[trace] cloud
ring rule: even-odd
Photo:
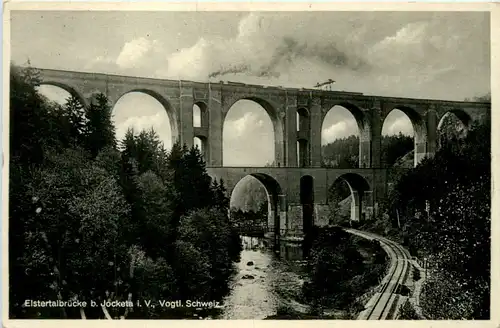
[[[121,51],[116,60],[116,64],[121,68],[130,68],[136,65],[139,60],[144,60],[144,57],[156,47],[160,43],[156,40],[149,40],[143,37],[141,37],[125,43]]]
[[[479,68],[483,73],[481,83],[474,85],[465,82],[460,84],[468,85],[469,93],[487,92],[489,82],[484,73],[488,74],[490,64],[481,61],[490,50],[484,43],[483,14],[459,13],[350,13],[346,12],[326,13],[258,13],[252,12],[240,21],[236,36],[230,39],[202,37],[194,44],[169,55],[167,68],[160,73],[169,77],[202,80],[228,80],[251,83],[297,87],[311,87],[317,82],[332,78],[337,81],[334,89],[357,91],[372,94],[412,97],[462,99],[465,95],[454,87],[458,76],[466,76]],[[470,23],[471,31],[464,30],[465,22]]]
[[[182,35],[173,35],[163,38],[157,34],[154,38],[147,35],[127,40],[121,47],[118,55],[113,57],[105,53],[93,62],[94,67],[113,73],[154,77],[203,81],[229,80],[248,83],[297,87],[311,87],[317,83],[332,78],[337,81],[333,89],[361,92],[385,96],[459,99],[489,92],[489,32],[487,27],[488,17],[483,13],[437,12],[283,12],[278,14],[267,12],[251,12],[242,18],[236,26],[228,25],[236,33],[231,38],[220,33],[202,32],[197,38],[192,35],[184,40]]]
[[[232,137],[240,137],[249,131],[259,126],[262,126],[262,124],[259,125],[258,122],[259,121],[255,113],[247,112],[241,118],[234,120],[227,120],[225,123],[226,134]]]
[[[50,85],[39,85],[41,86],[37,87],[38,92],[39,92],[50,100],[55,102],[59,104],[59,105],[63,105],[65,104],[67,99],[70,97],[70,93],[66,91],[61,88]]]
[[[358,127],[356,122],[348,121],[341,121],[322,129],[322,143],[326,144],[332,142],[337,139],[350,136],[351,135],[359,135],[358,131]]]
[[[388,118],[384,124],[382,131],[382,135],[396,135],[400,133],[400,132],[405,135],[412,136],[414,135],[413,125],[412,124],[408,117],[405,116],[396,118],[389,118],[389,115]]]
[[[263,166],[274,161],[274,136],[272,123],[268,115],[265,110],[255,103],[248,101],[239,101],[232,106],[224,122],[223,139],[223,161],[226,166],[248,165],[253,166]]]
[[[232,79],[240,77],[255,77],[261,79],[274,79],[285,85],[290,84],[290,69],[294,67],[296,61],[306,61],[331,65],[335,67],[347,67],[354,70],[367,68],[366,63],[354,53],[347,52],[348,48],[325,40],[310,31],[312,28],[302,29],[295,26],[295,22],[288,17],[272,16],[265,14],[250,13],[239,24],[237,36],[231,39],[211,38],[213,39],[200,38],[193,46],[179,50],[168,57],[168,68],[164,74],[171,77],[183,77],[197,79],[218,78],[230,75]],[[309,17],[306,23],[313,23],[315,18]],[[308,34],[302,31],[309,30]]]

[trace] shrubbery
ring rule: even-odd
[[[323,228],[314,227],[309,238],[313,239],[313,244],[308,262],[309,281],[304,284],[303,293],[305,298],[320,315],[323,308],[339,308],[348,309],[356,306],[356,299],[364,293],[368,288],[377,284],[386,271],[386,256],[384,251],[377,242],[373,243],[359,240],[339,227]],[[362,256],[357,248],[362,248],[373,253],[371,263],[365,264]]]
[[[398,314],[398,320],[416,320],[421,319],[420,317],[415,310],[413,306],[409,301],[410,300],[406,300],[404,304],[401,305]]]

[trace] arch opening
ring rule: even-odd
[[[426,130],[424,122],[418,113],[413,109],[405,106],[392,109],[384,119],[382,127],[381,154],[381,161],[382,167],[388,168],[395,167],[411,168],[416,166],[426,155]]]
[[[470,116],[466,113],[462,111],[458,110],[454,111],[449,111],[444,114],[439,121],[437,128],[437,144],[438,148],[443,147],[447,143],[455,143],[459,142],[467,136],[470,126],[471,120]]]
[[[269,103],[254,98],[248,99],[240,99],[233,104],[223,119],[223,166],[247,167],[284,166],[283,157],[283,129],[274,109]]]
[[[310,162],[310,158],[309,145],[308,140],[304,139],[301,139],[297,140],[297,155],[298,167],[308,167]]]
[[[115,125],[117,140],[122,140],[127,130],[131,128],[136,133],[153,128],[167,150],[171,148],[174,143],[178,140],[178,134],[174,116],[169,104],[164,99],[161,101],[156,96],[152,95],[148,92],[142,91],[132,91],[121,96],[116,102],[113,107],[113,120]]]
[[[322,166],[332,168],[348,168],[369,167],[370,163],[369,150],[371,134],[370,136],[369,126],[365,121],[363,112],[358,108],[351,104],[334,105],[326,114],[323,119],[322,126],[321,140]],[[366,145],[368,147],[365,151]]]
[[[202,102],[197,102],[193,104],[193,127],[208,127],[208,112],[206,104]]]
[[[193,107],[193,126],[196,127],[201,127],[202,115],[202,113],[200,107],[196,104],[194,104]]]
[[[207,141],[205,137],[201,136],[195,136],[193,139],[193,146],[196,148],[198,148],[203,157],[206,158],[206,153],[207,149],[206,145]]]
[[[270,176],[265,174],[254,173],[244,177],[236,184],[231,193],[230,201],[231,213],[239,213],[239,219],[246,214],[248,216],[255,218],[255,220],[249,220],[254,224],[251,229],[261,229],[266,233],[280,234],[285,227],[282,225],[286,222],[286,218],[281,218],[286,210],[285,198],[278,182]],[[257,220],[260,223],[256,224]]]
[[[86,106],[86,102],[83,96],[76,91],[76,90],[71,87],[61,83],[42,81],[40,85],[35,88],[39,93],[43,95],[48,99],[60,105],[64,105],[71,96],[78,100],[78,101],[82,106]]]
[[[305,108],[299,108],[297,111],[296,115],[297,123],[297,127],[296,125],[297,132],[308,132],[310,128],[310,119],[308,110]]]
[[[365,178],[357,174],[351,173],[347,173],[338,177],[329,188],[327,200],[330,213],[329,224],[350,225],[352,221],[361,221],[370,215],[371,194],[370,187]]]

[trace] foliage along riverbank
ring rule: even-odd
[[[363,295],[368,292],[370,288],[377,286],[387,269],[388,260],[387,255],[379,243],[375,241],[371,241],[349,234],[340,227],[314,227],[311,232],[306,238],[313,240],[310,254],[306,261],[306,266],[303,271],[304,281],[300,290],[296,290],[296,301],[301,304],[307,305],[306,310],[300,311],[290,305],[285,305],[278,309],[278,314],[267,319],[354,319],[364,307],[364,300]]]
[[[234,270],[233,263],[239,260],[242,243],[228,221],[229,200],[222,181],[212,181],[205,171],[205,164],[198,149],[188,149],[177,144],[168,153],[154,131],[128,132],[123,141],[117,142],[111,117],[112,111],[105,96],[100,93],[87,108],[71,97],[64,106],[53,104],[36,91],[39,81],[36,70],[11,66],[10,87],[9,274],[9,317],[14,318],[103,318],[108,315],[112,318],[180,318],[191,317],[193,309],[173,309],[158,307],[136,306],[146,300],[154,304],[161,300],[220,300],[227,290],[227,283]],[[75,308],[29,308],[21,306],[27,300],[76,300],[90,302],[131,300],[132,308],[109,308],[104,311],[99,307]]]

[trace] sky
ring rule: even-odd
[[[229,81],[293,87],[311,87],[318,82],[331,78],[335,80],[333,90],[353,91],[376,95],[457,100],[483,95],[490,91],[490,19],[488,13],[474,12],[184,12],[156,12],[12,11],[11,16],[11,59],[19,65],[29,60],[34,67],[201,81]],[[273,161],[272,123],[263,108],[250,101],[240,101],[231,108],[224,125],[224,165],[262,165]],[[153,126],[168,147],[171,139],[168,118],[161,105],[154,99],[139,92],[123,96],[114,107],[114,117],[118,138],[122,137],[128,126],[138,130]],[[358,132],[354,119],[346,109],[334,107],[325,118],[322,133],[323,144]],[[394,111],[384,122],[383,134],[403,133],[413,135],[411,123],[403,113]],[[43,86],[40,91],[53,100],[63,100],[66,95],[53,87]]]

